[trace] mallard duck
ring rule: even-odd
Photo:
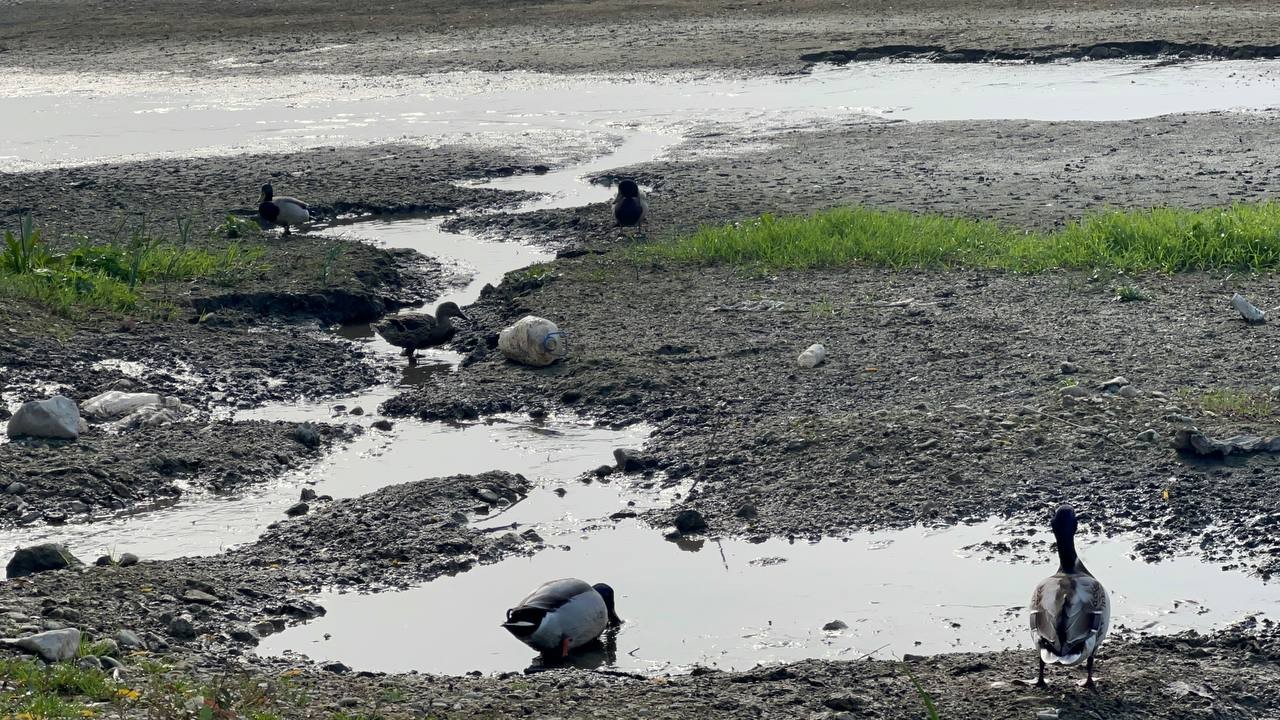
[[[605,584],[590,585],[580,579],[561,579],[545,583],[526,597],[515,607],[507,611],[507,621],[501,624],[514,636],[532,648],[551,658],[564,658],[572,650],[594,641],[609,627],[622,624],[614,609],[614,593],[611,587]]]
[[[1040,657],[1037,687],[1046,687],[1044,675],[1046,663],[1075,666],[1087,659],[1087,679],[1084,686],[1092,688],[1094,658],[1108,631],[1110,612],[1108,593],[1085,567],[1076,553],[1074,538],[1077,528],[1077,518],[1071,506],[1062,506],[1057,510],[1051,525],[1056,541],[1060,562],[1058,571],[1038,584],[1032,596],[1030,608],[1030,625],[1031,635]]]
[[[643,220],[647,210],[647,201],[636,182],[630,180],[623,180],[618,184],[617,193],[613,201],[613,214],[618,225],[628,227],[637,225]]]
[[[441,345],[449,341],[456,332],[451,320],[454,316],[466,321],[466,317],[454,302],[444,302],[439,305],[434,315],[423,313],[407,315],[388,316],[373,326],[374,330],[390,344],[403,348],[402,355],[408,356],[410,365],[416,365],[415,352],[420,349]]]
[[[307,204],[296,198],[286,196],[274,197],[273,186],[269,183],[262,186],[259,202],[259,213],[263,220],[273,224],[278,224],[282,226],[284,235],[290,235],[290,225],[299,225],[310,220],[310,213]]]

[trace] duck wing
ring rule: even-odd
[[[292,205],[305,210],[310,207],[304,202],[294,197],[288,196],[278,196],[273,199],[273,201],[281,206],[286,205]]]
[[[1109,604],[1105,589],[1096,579],[1086,573],[1060,573],[1043,580],[1035,589],[1031,603],[1030,628],[1032,637],[1045,662],[1075,665],[1092,654],[1105,636],[1109,619]]]
[[[374,330],[388,342],[399,347],[408,347],[418,345],[427,340],[436,328],[436,319],[430,315],[417,314],[390,316],[385,318],[374,325]]]
[[[547,611],[558,609],[569,602],[575,597],[585,592],[594,590],[587,582],[577,579],[567,578],[552,581],[545,583],[520,601],[516,609],[532,608]]]

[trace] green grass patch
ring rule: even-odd
[[[238,283],[246,273],[261,269],[262,248],[234,242],[217,251],[190,246],[192,227],[190,221],[179,221],[176,241],[156,238],[141,227],[128,240],[96,243],[84,237],[69,249],[57,253],[51,249],[30,217],[23,217],[17,233],[6,231],[0,254],[0,296],[31,301],[48,307],[66,317],[88,308],[119,313],[146,312],[151,315],[167,315],[174,309],[171,300],[175,283],[200,279],[228,285]],[[225,229],[221,226],[210,233],[216,235]]]
[[[1179,399],[1185,403],[1197,403],[1206,411],[1222,416],[1230,416],[1255,420],[1264,420],[1274,418],[1277,410],[1277,399],[1268,392],[1239,389],[1214,389],[1200,393],[1184,388],[1178,392]]]
[[[1280,268],[1280,204],[1267,202],[1200,211],[1167,208],[1096,213],[1052,232],[1022,232],[994,222],[938,215],[858,208],[835,209],[808,216],[765,216],[746,222],[702,228],[688,236],[638,248],[640,259],[661,259],[700,264],[718,263],[778,269],[796,269],[864,265],[904,268],[984,267],[1035,273],[1051,269],[1110,269],[1125,272],[1214,270],[1264,270]]]

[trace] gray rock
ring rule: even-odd
[[[5,489],[5,493],[13,495],[21,495],[27,492],[29,488],[26,484],[20,481],[17,481],[9,484]]]
[[[92,645],[94,654],[101,657],[119,657],[120,653],[120,647],[116,640],[109,638],[97,641]]]
[[[28,576],[38,573],[82,565],[81,561],[74,556],[62,545],[54,543],[45,543],[25,548],[19,548],[7,565],[6,574],[7,578],[16,578]]]
[[[845,629],[849,627],[846,623],[840,620],[834,620],[825,624],[822,629],[825,631],[837,631]]]
[[[75,513],[87,513],[90,509],[90,505],[78,500],[73,500],[67,506],[69,511]]]
[[[342,674],[350,672],[351,668],[340,662],[335,661],[327,663],[321,665],[322,670],[323,670],[337,674]]]
[[[115,633],[113,638],[119,647],[126,650],[146,649],[146,646],[142,639],[135,633],[126,629],[121,629]]]
[[[475,495],[485,502],[492,505],[497,504],[502,498],[493,490],[489,488],[479,488],[474,491]]]
[[[108,656],[101,656],[97,658],[105,670],[123,669],[123,664],[115,658]]]
[[[859,710],[865,705],[865,701],[861,698],[853,695],[844,694],[827,697],[823,703],[827,708],[838,711],[855,711]]]
[[[103,666],[102,662],[98,657],[90,656],[80,658],[77,662],[77,667],[84,670],[102,670]]]
[[[112,558],[108,555],[103,555],[98,557],[95,561],[95,566],[102,567],[109,566],[114,564]]]
[[[1120,388],[1117,395],[1123,398],[1133,398],[1138,396],[1140,392],[1134,385],[1127,385]]]
[[[128,567],[136,565],[139,563],[139,557],[132,553],[122,553],[118,562],[119,566],[124,567]]]
[[[311,507],[305,502],[299,502],[285,510],[285,514],[290,517],[296,517],[304,515],[308,513]]]
[[[61,395],[56,395],[50,399],[25,402],[8,422],[7,432],[10,437],[32,437],[76,440],[81,434],[81,421],[78,407],[74,401]]]
[[[735,513],[735,516],[742,519],[752,519],[758,516],[758,510],[753,504],[747,503],[739,507]]]
[[[385,419],[380,419],[373,422],[371,426],[376,429],[383,431],[391,431],[395,425],[392,421]]]
[[[300,501],[307,502],[316,500],[318,496],[315,490],[311,488],[302,488],[300,496]]]
[[[337,703],[339,707],[346,708],[353,708],[360,705],[360,699],[353,697],[344,697],[339,699]]]
[[[198,635],[190,615],[182,615],[177,617],[172,618],[168,624],[168,633],[173,637],[180,639],[193,639]]]
[[[614,449],[614,455],[617,465],[615,467],[625,473],[641,472],[656,466],[656,462],[642,453],[636,450],[623,448]]]
[[[349,412],[350,415],[357,416],[362,416],[365,412],[363,408],[358,406],[352,408]]]
[[[16,647],[36,655],[47,662],[53,663],[66,661],[75,657],[79,649],[81,638],[81,632],[76,627],[47,631],[19,639],[13,643]]]
[[[309,448],[317,448],[321,443],[321,437],[318,431],[308,423],[296,425],[293,431],[292,436],[295,441]]]
[[[1091,393],[1087,389],[1077,384],[1060,387],[1059,394],[1063,397],[1069,397],[1076,398],[1088,396]]]
[[[230,638],[235,641],[255,646],[259,644],[259,637],[257,633],[254,629],[246,626],[239,626],[231,629],[228,634]]]
[[[201,590],[195,589],[189,589],[180,598],[187,603],[210,605],[218,602],[218,598],[211,594]]]
[[[675,517],[675,526],[677,531],[682,534],[687,534],[700,532],[707,530],[707,525],[704,518],[698,511],[690,509],[680,510]]]
[[[1065,361],[1060,364],[1060,372],[1063,374],[1074,374],[1080,372],[1080,368],[1077,364],[1067,361]]]
[[[528,542],[537,543],[543,542],[544,540],[534,529],[529,529],[520,534],[521,538]]]
[[[1280,451],[1280,436],[1261,436],[1251,435],[1235,436],[1221,440],[1211,438],[1194,426],[1177,429],[1172,446],[1178,451],[1197,455],[1225,457],[1232,454],[1244,454],[1260,452],[1276,453]]]
[[[1137,435],[1136,440],[1140,442],[1148,442],[1146,443],[1156,442],[1159,438],[1159,432],[1154,429],[1147,429]]]
[[[1100,392],[1115,393],[1124,387],[1131,384],[1124,376],[1117,376],[1099,384],[1097,388]]]

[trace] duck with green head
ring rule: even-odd
[[[308,205],[297,198],[286,196],[275,197],[271,183],[262,184],[258,207],[260,217],[268,223],[282,225],[284,235],[290,235],[290,225],[299,225],[310,220],[310,213]]]

